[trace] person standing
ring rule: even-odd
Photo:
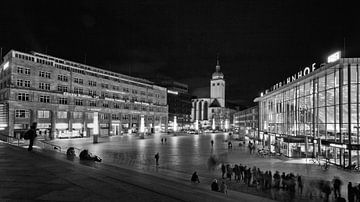
[[[225,171],[226,173],[226,168],[223,162],[221,165],[222,177],[222,179],[224,179]]]
[[[160,152],[156,153],[155,157],[156,163],[156,165],[159,165],[158,160],[159,162],[159,153]]]
[[[348,184],[348,201],[350,202],[354,202],[354,195],[355,197],[354,188],[352,187],[352,183],[350,181]]]
[[[299,194],[302,195],[303,189],[303,184],[301,176],[298,174],[297,178],[298,190]]]
[[[334,177],[333,182],[333,188],[335,199],[339,197],[341,197],[341,193],[340,191],[341,189],[341,185],[342,183],[338,177]]]
[[[28,136],[30,142],[29,143],[28,151],[32,151],[33,147],[34,141],[37,136],[36,132],[37,124],[35,121],[30,127],[30,129],[26,132],[26,136]]]
[[[220,186],[220,192],[225,193],[223,194],[227,195],[227,186],[223,180]]]
[[[211,147],[213,147],[214,142],[215,141],[211,140]]]
[[[163,138],[161,138],[161,144],[163,144]]]

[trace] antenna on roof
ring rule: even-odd
[[[343,41],[343,57],[345,58],[346,42],[346,38],[344,36]]]

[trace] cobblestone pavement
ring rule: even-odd
[[[356,173],[342,170],[336,167],[332,166],[327,170],[323,170],[320,166],[314,165],[308,160],[304,159],[295,159],[260,157],[254,154],[249,154],[246,146],[238,146],[238,142],[229,138],[228,134],[215,134],[190,135],[183,135],[155,134],[142,139],[134,135],[115,136],[104,138],[100,138],[99,143],[93,145],[92,138],[82,139],[56,140],[51,142],[64,148],[74,146],[79,149],[87,149],[94,154],[98,155],[103,158],[103,162],[110,165],[127,167],[148,172],[161,172],[175,178],[184,178],[189,179],[192,172],[196,170],[199,174],[202,181],[208,184],[215,178],[220,177],[220,172],[218,167],[210,171],[207,162],[211,154],[214,155],[224,163],[228,163],[232,165],[240,163],[244,165],[258,167],[262,170],[270,170],[274,173],[277,170],[281,172],[298,174],[302,175],[306,184],[318,179],[322,179],[331,181],[335,175],[339,177],[343,180],[342,195],[346,197],[346,186],[349,180],[355,184],[360,183],[360,176]],[[160,155],[160,166],[156,168],[154,156],[157,151]],[[233,149],[229,150],[226,143],[231,140],[233,144]],[[211,138],[215,141],[212,149],[210,142]],[[166,143],[161,144],[161,138],[166,139]],[[236,189],[245,192],[245,188]],[[254,192],[253,194],[258,195],[262,193]]]

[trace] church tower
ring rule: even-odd
[[[222,72],[220,72],[220,68],[219,57],[217,57],[216,71],[212,74],[212,78],[210,81],[210,95],[211,101],[212,103],[216,102],[215,99],[216,99],[221,107],[225,107],[225,83],[224,76]]]

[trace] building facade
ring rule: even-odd
[[[332,163],[346,167],[353,163],[359,165],[360,134],[359,133],[359,112],[360,68],[360,58],[340,58],[340,51],[328,57],[327,63],[316,69],[314,63],[311,69],[307,67],[302,71],[291,77],[285,82],[275,85],[273,90],[255,99],[259,104],[259,138],[262,139],[264,144],[270,148],[291,157],[313,157],[328,158]]]
[[[0,132],[12,136],[18,136],[29,128],[31,122],[38,122],[38,134],[46,139],[80,137],[87,137],[94,134],[105,135],[117,135],[131,131],[150,132],[166,130],[168,117],[167,94],[166,88],[155,85],[149,81],[66,60],[35,52],[29,54],[11,50],[4,58],[0,71]]]
[[[174,131],[178,131],[182,129],[186,129],[190,127],[191,119],[191,106],[192,108],[191,100],[191,96],[188,90],[188,85],[179,82],[166,80],[168,81],[163,80],[158,83],[160,85],[167,88],[167,98],[168,110],[169,114],[168,115],[168,119],[169,123],[168,124],[169,130]]]
[[[210,98],[202,98],[192,99],[191,121],[195,124],[195,129],[201,128],[205,128],[221,130],[229,130],[231,126],[233,118],[233,114],[236,110],[225,107],[225,81],[224,76],[220,69],[219,59],[217,59],[216,71],[212,75],[210,82]]]
[[[244,135],[252,139],[258,140],[258,136],[259,120],[259,111],[258,106],[253,106],[255,107],[248,108],[234,113],[234,126],[239,132],[239,134]]]

